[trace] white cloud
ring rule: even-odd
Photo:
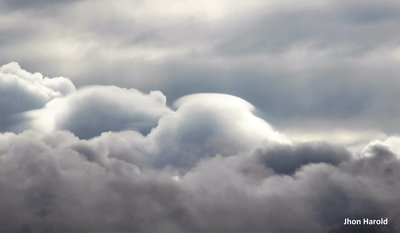
[[[21,109],[19,114],[25,118],[15,119],[15,124],[20,126],[20,131],[32,129],[42,132],[56,132],[60,130],[67,130],[82,139],[88,139],[102,135],[98,140],[102,141],[116,151],[120,150],[117,154],[126,161],[138,161],[151,167],[161,167],[170,166],[186,170],[192,167],[201,159],[218,155],[226,156],[239,153],[249,151],[258,146],[270,144],[290,144],[289,140],[282,134],[276,131],[264,120],[254,115],[255,108],[249,103],[244,100],[234,96],[221,94],[195,94],[183,97],[174,103],[176,110],[171,110],[167,105],[166,97],[159,91],[152,91],[146,94],[134,89],[130,89],[113,86],[88,86],[76,90],[70,80],[63,78],[45,78],[39,73],[32,74],[20,69],[17,63],[13,63],[3,68],[6,77],[11,77],[13,81],[32,93],[27,99],[32,100],[35,95],[42,97],[39,104],[30,108]],[[122,142],[128,140],[125,135],[101,134],[110,132],[128,131],[127,135],[134,138],[136,142],[125,143],[125,151],[112,146],[112,140],[108,137],[118,138]],[[137,151],[137,156],[133,160],[123,154],[130,150]],[[15,87],[3,85],[3,93],[15,93]],[[12,102],[3,102],[4,107],[16,105]],[[7,119],[2,121],[2,125],[9,125]]]
[[[380,139],[374,140],[369,143],[363,149],[363,155],[368,156],[373,156],[376,152],[376,148],[380,149],[382,151],[387,151],[387,153],[391,153],[399,158],[400,152],[400,139],[398,135],[394,135],[394,136],[387,137],[384,139]]]
[[[165,115],[160,119],[158,127],[153,130],[149,136],[150,140],[157,142],[157,162],[159,166],[170,165],[178,165],[178,167],[191,167],[199,160],[205,157],[212,157],[218,154],[225,156],[238,153],[242,151],[249,151],[254,147],[266,144],[287,143],[291,143],[285,136],[276,131],[266,122],[253,114],[254,107],[250,104],[242,99],[233,96],[221,94],[205,94],[195,94],[183,97],[175,102],[176,111],[170,114]]]
[[[24,70],[23,71],[17,63],[13,62],[0,67],[0,105],[1,109],[0,118],[0,131],[11,130],[18,130],[18,124],[20,120],[20,114],[26,111],[42,107],[49,101],[55,98],[64,96],[75,91],[75,87],[69,79],[62,77],[51,78],[45,77],[39,73],[31,73]]]
[[[111,131],[132,130],[136,130],[144,134],[149,133],[151,129],[155,127],[159,118],[170,111],[166,104],[166,98],[160,91],[153,91],[148,94],[144,94],[134,89],[128,89],[111,86],[93,86],[80,89],[76,92],[64,98],[57,98],[47,103],[44,109],[37,110],[27,114],[33,118],[33,127],[39,130],[49,131],[60,130],[68,130],[82,138],[90,138],[99,135],[103,132]]]
[[[128,153],[111,145],[115,142],[108,137],[119,138],[118,141],[128,141],[123,148],[138,151],[135,160],[141,161],[148,166],[162,167],[169,166],[185,169],[192,167],[200,160],[207,157],[212,157],[218,154],[226,156],[242,152],[249,151],[258,146],[270,144],[290,144],[289,140],[282,134],[276,131],[266,122],[252,113],[254,107],[246,101],[234,96],[219,94],[200,94],[190,95],[182,98],[175,103],[176,111],[169,109],[166,105],[166,99],[161,92],[155,91],[147,95],[133,89],[125,89],[112,86],[93,86],[80,89],[67,97],[54,99],[47,104],[45,108],[27,113],[32,119],[32,127],[40,131],[50,132],[60,130],[67,130],[82,138],[91,138],[101,135],[98,140],[105,138],[106,144],[116,150],[121,158],[130,161],[123,153]],[[111,131],[117,132],[131,130],[127,135],[133,139],[133,143],[125,136],[118,136],[119,134],[100,134]]]

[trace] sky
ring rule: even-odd
[[[70,0],[60,1],[0,0],[0,184],[1,232],[322,232],[400,232],[400,220],[388,226],[343,226],[344,218],[388,218],[392,221],[400,210],[400,136],[398,97],[400,90],[399,74],[400,50],[400,2],[393,0],[338,0],[253,0],[243,1],[221,0],[126,0],[106,1]]]

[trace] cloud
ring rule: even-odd
[[[370,142],[361,150],[353,152],[333,141],[298,143],[290,140],[257,115],[255,107],[241,98],[227,94],[207,93],[192,94],[182,97],[169,107],[165,96],[158,90],[145,94],[135,89],[112,86],[89,86],[76,89],[68,78],[45,78],[39,73],[32,74],[23,70],[15,63],[2,66],[0,93],[5,98],[16,100],[21,96],[26,103],[15,101],[2,101],[0,107],[6,109],[17,106],[17,110],[9,111],[0,121],[6,127],[21,126],[17,132],[0,132],[0,203],[0,224],[3,232],[166,232],[318,232],[325,233],[348,232],[381,232],[385,226],[343,226],[344,219],[387,218],[392,221],[400,209],[399,186],[400,171],[399,138],[395,136]],[[388,227],[388,232],[400,232],[400,222],[396,221]],[[16,117],[12,114],[31,118],[31,122]]]
[[[383,227],[365,226],[343,227],[343,218],[388,217],[390,221],[399,212],[400,144],[398,122],[400,115],[397,100],[400,89],[398,64],[400,59],[399,38],[400,3],[394,0],[305,1],[279,0],[251,0],[233,4],[229,0],[109,1],[14,1],[0,1],[0,64],[14,60],[30,71],[38,70],[44,74],[26,72],[15,62],[0,67],[0,231],[11,232],[324,232],[383,232]],[[398,219],[389,228],[387,232],[400,232]],[[192,94],[205,92],[221,94]],[[323,138],[325,142],[312,141]]]
[[[391,183],[399,173],[384,176],[382,172],[390,166],[397,166],[398,162],[394,157],[382,158],[375,154],[372,158],[355,160],[345,162],[338,166],[333,166],[326,163],[304,165],[292,176],[275,174],[262,163],[250,163],[244,159],[230,157],[223,159],[221,157],[206,161],[183,178],[188,179],[186,184],[199,193],[196,207],[203,211],[201,226],[212,226],[206,230],[224,231],[281,232],[356,232],[360,231],[371,232],[379,232],[383,228],[366,226],[354,227],[343,226],[341,220],[347,217],[356,219],[366,217],[374,218],[387,215],[394,216],[398,210],[398,205],[390,201],[398,198],[389,186],[398,188],[397,183]],[[375,171],[371,170],[372,166],[379,169]],[[360,165],[370,163],[371,167]],[[396,206],[388,207],[389,202]],[[226,161],[235,159],[239,161]],[[206,217],[210,214],[214,217]]]
[[[32,118],[32,125],[24,124],[25,128],[19,133],[0,133],[0,207],[3,211],[0,217],[3,232],[128,232],[314,232],[328,233],[345,232],[378,232],[384,230],[383,226],[343,226],[344,219],[387,218],[391,221],[399,210],[400,173],[399,138],[393,136],[381,141],[373,141],[357,152],[351,152],[333,142],[293,143],[284,135],[276,131],[271,125],[255,115],[255,108],[245,100],[231,95],[211,93],[192,94],[178,99],[170,109],[165,96],[159,90],[145,94],[136,90],[111,86],[92,86],[75,89],[70,80],[63,78],[48,79],[22,70],[15,62],[2,67],[3,95],[18,92],[17,98],[26,95],[28,99],[37,99],[40,104],[19,109]],[[398,232],[400,227],[397,221],[389,226],[388,232]],[[13,106],[13,102],[1,102],[5,107]]]
[[[290,176],[273,170],[282,166],[262,162],[259,151],[243,153],[225,157],[219,156],[204,159],[185,173],[181,174],[174,169],[155,169],[141,166],[140,162],[128,162],[113,154],[116,148],[123,149],[127,144],[135,144],[135,133],[126,132],[107,134],[88,141],[79,139],[70,133],[60,131],[42,134],[27,131],[18,135],[10,133],[1,134],[1,144],[0,185],[3,191],[0,195],[0,205],[5,214],[0,215],[2,230],[6,232],[26,231],[71,232],[81,231],[92,232],[104,231],[121,232],[129,231],[138,232],[200,232],[242,231],[250,232],[280,232],[285,231],[308,232],[380,232],[383,227],[343,226],[344,218],[383,217],[393,218],[399,208],[398,185],[400,162],[392,153],[376,153],[360,157],[350,157],[343,147],[334,149],[328,145],[285,145],[286,151],[280,148],[263,150],[263,158],[279,153],[284,157],[298,154],[304,160]],[[314,159],[301,156],[305,148],[311,148],[323,158],[316,163]],[[400,226],[397,221],[389,227],[389,232],[397,232]],[[124,156],[134,157],[136,152],[130,149]],[[293,160],[282,160],[288,166],[292,166]],[[104,143],[107,139],[115,139],[108,145]],[[332,157],[338,158],[339,163],[330,161]]]
[[[351,155],[347,151],[342,148],[332,146],[326,143],[309,143],[301,144],[293,146],[286,145],[278,146],[274,146],[271,148],[267,148],[264,150],[258,151],[259,155],[260,162],[273,169],[275,173],[282,174],[292,174],[305,165],[315,163],[322,163],[331,164],[336,166],[342,162],[350,159]]]
[[[17,63],[12,63],[19,72],[12,76],[14,81],[25,83],[27,78],[31,78],[32,82],[26,84],[26,89],[42,97],[40,105],[20,110],[20,115],[24,117],[19,124],[23,123],[24,129],[33,129],[43,132],[52,132],[60,130],[67,130],[82,139],[89,139],[111,131],[115,132],[127,130],[133,130],[145,136],[147,142],[153,150],[152,154],[157,155],[152,165],[167,166],[191,167],[201,158],[218,154],[226,156],[243,151],[248,151],[256,146],[268,143],[291,143],[285,136],[274,130],[272,126],[260,118],[254,115],[255,108],[249,103],[244,100],[234,96],[221,94],[194,94],[183,97],[174,104],[176,110],[170,109],[167,105],[167,98],[159,91],[152,91],[147,95],[135,89],[130,89],[113,86],[91,86],[80,88],[76,90],[69,79],[63,78],[43,79],[39,73],[35,79],[29,77],[34,75],[20,69]],[[13,86],[3,86],[4,93],[14,93]],[[4,103],[14,107],[13,102]],[[4,126],[8,123],[4,121]]]
[[[117,132],[127,130],[134,130],[145,137],[134,136],[142,143],[148,147],[143,150],[145,154],[151,155],[147,160],[149,165],[160,167],[170,166],[185,169],[192,167],[202,158],[215,156],[217,154],[226,156],[250,150],[259,145],[281,143],[290,144],[289,140],[283,135],[276,131],[266,122],[253,114],[254,108],[251,104],[237,97],[220,94],[195,94],[183,97],[175,103],[176,111],[172,110],[166,106],[165,96],[160,91],[154,91],[147,95],[133,89],[125,89],[112,86],[93,86],[80,89],[68,96],[50,101],[45,108],[33,111],[26,114],[32,118],[32,125],[34,129],[47,132],[62,130],[68,130],[80,138],[89,139],[110,131]]]
[[[395,134],[396,117],[400,115],[393,102],[400,88],[397,83],[399,54],[398,33],[399,3],[393,0],[375,1],[361,1],[355,0],[339,3],[308,0],[300,4],[293,1],[267,1],[255,0],[232,4],[228,1],[190,1],[170,0],[164,3],[153,3],[149,1],[100,1],[93,4],[88,1],[68,1],[63,3],[15,1],[5,1],[0,22],[0,63],[16,60],[31,70],[39,70],[51,76],[60,74],[70,77],[77,86],[100,84],[114,85],[140,89],[144,91],[161,90],[171,103],[182,96],[199,92],[216,92],[234,95],[247,100],[269,115],[267,120],[282,129],[290,126],[294,130],[307,132],[311,129],[302,126],[304,121],[309,121],[311,125],[324,125],[329,132],[333,128],[360,130],[383,131],[388,134]]]
[[[180,166],[191,166],[205,156],[213,156],[217,154],[226,156],[237,153],[241,151],[248,151],[259,145],[271,143],[291,143],[286,137],[273,129],[268,123],[253,114],[254,107],[250,104],[242,99],[233,96],[221,94],[204,93],[202,94],[195,94],[183,97],[175,102],[176,112],[161,117],[158,127],[148,136],[159,143],[157,149],[160,155],[157,162],[163,164],[180,164]]]
[[[126,89],[113,86],[93,86],[80,89],[76,92],[64,98],[55,99],[47,103],[45,109],[34,111],[29,114],[33,119],[33,126],[39,129],[50,131],[55,130],[69,130],[81,138],[90,138],[99,135],[103,132],[112,131],[120,131],[126,129],[136,130],[144,134],[148,134],[152,128],[156,126],[159,118],[170,111],[166,104],[166,98],[161,92],[157,91],[150,92],[148,95],[142,93],[134,89]]]
[[[31,10],[29,9],[41,10],[57,6],[59,3],[53,1],[43,0],[33,2],[28,0],[24,0],[16,2],[16,1],[5,0],[0,4],[5,8],[11,10]],[[66,3],[70,4],[79,0],[68,0],[70,1],[65,1],[64,4]]]
[[[1,108],[0,117],[0,131],[17,130],[18,132],[18,125],[16,125],[20,120],[20,114],[26,111],[42,107],[49,101],[55,98],[64,96],[75,91],[75,87],[69,79],[61,77],[51,78],[43,77],[43,75],[39,73],[30,73],[20,68],[18,64],[14,62],[1,66],[0,71],[0,104]]]

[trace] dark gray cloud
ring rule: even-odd
[[[267,167],[271,167],[276,173],[281,174],[291,174],[295,173],[298,169],[307,164],[316,163],[322,163],[331,164],[336,166],[342,162],[347,160],[351,157],[349,153],[342,148],[337,148],[333,147],[328,144],[324,143],[311,143],[307,144],[302,144],[294,146],[285,145],[279,146],[275,146],[271,148],[267,148],[266,151],[259,151],[260,155],[260,163],[264,163]]]
[[[60,1],[42,0],[35,1],[29,0],[11,1],[13,0],[5,0],[0,3],[0,7],[1,5],[3,9],[3,11],[8,10],[25,10],[23,11],[30,10],[37,10],[35,11],[49,10],[49,7],[52,11],[56,7],[65,6],[65,4],[69,4],[80,1],[82,0],[65,0],[61,2]]]
[[[49,134],[38,134],[34,132],[26,132],[22,134],[1,134],[1,146],[0,185],[3,191],[0,195],[0,206],[4,210],[0,216],[3,232],[41,231],[54,232],[96,232],[100,231],[113,232],[280,232],[381,232],[385,227],[369,226],[343,226],[344,218],[374,218],[387,217],[392,219],[399,209],[398,185],[400,161],[394,151],[383,142],[370,144],[359,158],[350,157],[344,148],[335,148],[328,145],[314,144],[290,146],[262,149],[264,158],[273,157],[279,153],[283,158],[300,155],[302,162],[297,164],[298,168],[291,176],[273,172],[282,168],[282,164],[267,164],[261,160],[259,151],[223,157],[219,156],[207,157],[182,175],[173,168],[166,170],[155,170],[138,162],[128,162],[119,158],[110,147],[122,149],[127,147],[118,138],[124,137],[132,145],[136,139],[128,132],[111,134],[87,141],[82,141],[67,132],[57,132]],[[311,150],[322,158],[316,164],[314,158],[303,156],[305,150]],[[400,225],[395,221],[386,232],[398,232]],[[284,166],[293,166],[293,159],[283,160]],[[130,148],[125,155],[133,158],[136,152]],[[399,144],[399,138],[391,138],[392,142]],[[114,142],[107,145],[106,140],[115,138]]]

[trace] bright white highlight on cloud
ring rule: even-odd
[[[71,93],[75,92],[75,87],[69,79],[61,77],[53,78],[43,77],[43,75],[39,73],[31,73],[24,70],[23,71],[17,63],[13,62],[6,65],[1,66],[0,71],[0,106],[1,110],[0,115],[0,131],[11,130],[19,131],[21,114],[27,111],[43,107],[46,103],[55,98],[63,97]]]
[[[63,98],[58,98],[48,102],[44,109],[34,111],[27,114],[33,118],[33,127],[39,130],[49,131],[60,130],[68,130],[82,138],[89,138],[100,135],[102,132],[126,130],[136,130],[144,134],[148,134],[152,128],[156,126],[159,118],[170,111],[166,104],[166,98],[161,92],[157,91],[150,92],[148,95],[142,93],[134,89],[128,89],[111,86],[93,86],[80,89],[76,92]]]
[[[90,86],[81,88],[77,90],[73,88],[67,89],[62,82],[57,83],[58,80],[69,83],[68,79],[64,78],[48,79],[37,73],[33,87],[27,85],[33,95],[39,95],[46,90],[50,93],[56,93],[51,98],[43,99],[41,105],[34,109],[27,109],[19,114],[21,122],[15,124],[20,126],[19,131],[32,129],[41,132],[55,132],[61,130],[67,130],[82,139],[88,139],[96,137],[108,132],[135,131],[135,137],[139,139],[141,144],[134,144],[135,150],[146,145],[136,157],[141,161],[147,161],[147,165],[157,167],[176,166],[186,170],[194,166],[201,159],[218,155],[227,156],[252,150],[253,148],[270,144],[290,144],[289,140],[283,135],[276,131],[265,121],[254,115],[254,106],[242,99],[231,95],[206,93],[189,95],[181,98],[174,103],[174,111],[168,107],[166,97],[159,91],[153,91],[147,94],[139,92],[138,90],[122,88],[114,86]],[[14,67],[14,78],[24,80],[28,73],[20,68],[16,63],[11,63]],[[36,86],[36,83],[46,83],[47,86]],[[62,94],[54,90],[64,90]],[[11,119],[17,122],[19,118]],[[53,89],[46,87],[50,85]]]

